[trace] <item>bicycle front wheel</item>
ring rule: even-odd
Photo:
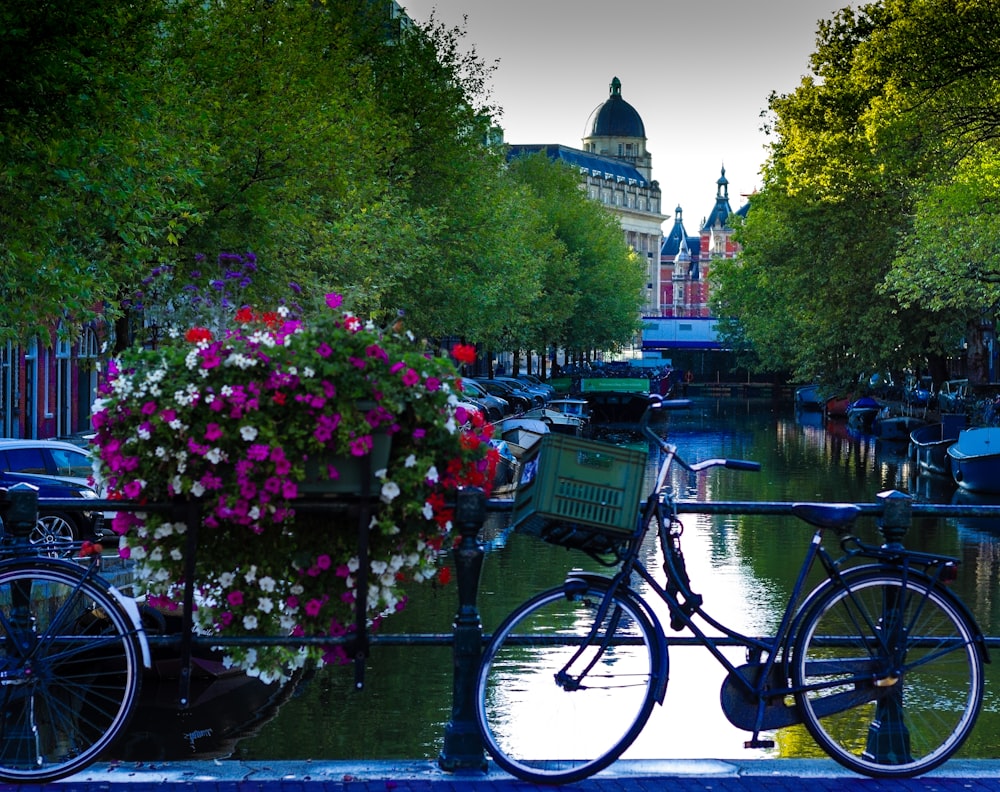
[[[887,569],[846,576],[847,587],[833,587],[820,597],[803,621],[794,652],[795,683],[804,690],[796,698],[806,726],[821,747],[839,763],[859,773],[876,777],[907,777],[924,773],[941,764],[957,751],[973,728],[983,700],[983,658],[976,640],[977,630],[951,595],[922,577]]]
[[[477,683],[477,715],[486,748],[499,766],[520,779],[539,783],[564,783],[583,779],[610,765],[637,737],[648,718],[656,699],[658,683],[656,630],[634,596],[620,591],[605,601],[609,586],[598,581],[569,581],[564,586],[541,593],[513,612],[493,635],[484,653]]]
[[[0,780],[17,783],[50,781],[71,775],[95,761],[125,726],[136,704],[140,683],[141,651],[134,627],[121,605],[101,582],[85,578],[68,564],[33,562],[0,570]]]

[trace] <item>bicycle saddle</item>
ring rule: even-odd
[[[839,531],[852,523],[861,512],[861,508],[854,504],[797,503],[792,504],[792,513],[797,517],[812,525],[822,528],[827,528]]]

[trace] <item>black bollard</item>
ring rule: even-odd
[[[482,489],[471,487],[458,491],[455,513],[455,521],[462,538],[453,553],[456,570],[459,606],[453,627],[454,678],[452,716],[445,728],[444,745],[438,759],[439,767],[446,771],[465,770],[487,770],[487,764],[475,714],[476,678],[482,647],[482,627],[477,605],[477,594],[484,555],[484,549],[478,538],[486,516],[486,498]]]

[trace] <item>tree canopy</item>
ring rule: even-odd
[[[410,29],[389,18],[389,4],[334,0],[306,4],[295,0],[142,0],[132,3],[68,0],[45,4],[13,0],[0,11],[0,54],[10,67],[0,79],[0,286],[0,338],[23,340],[100,317],[114,321],[152,297],[143,293],[149,273],[169,267],[171,287],[180,290],[204,275],[201,254],[254,251],[259,269],[245,298],[263,307],[288,299],[293,282],[303,304],[327,291],[343,292],[354,309],[381,322],[404,312],[411,330],[431,337],[459,336],[500,349],[586,332],[583,343],[613,343],[632,332],[634,319],[619,310],[623,258],[628,252],[619,228],[616,244],[603,236],[613,221],[577,191],[560,197],[564,211],[591,212],[595,230],[567,251],[556,219],[547,214],[539,187],[508,171],[495,129],[500,112],[488,95],[492,70],[464,40],[465,31],[431,22]],[[565,270],[589,266],[589,294],[609,299],[602,328],[568,327]],[[121,322],[118,344],[130,343]]]
[[[715,311],[727,317],[724,326],[731,342],[754,353],[758,367],[791,370],[797,378],[842,381],[865,371],[910,368],[942,370],[944,356],[957,353],[959,340],[986,318],[992,324],[1000,278],[996,200],[999,67],[991,53],[992,36],[1000,31],[1000,6],[988,0],[884,0],[840,11],[819,23],[811,72],[792,93],[769,97],[771,152],[764,168],[764,185],[736,233],[743,248],[740,259],[716,267]]]

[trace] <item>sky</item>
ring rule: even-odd
[[[492,80],[492,103],[501,106],[505,141],[517,144],[557,143],[579,149],[591,113],[608,98],[612,78],[620,78],[622,96],[643,118],[655,178],[660,184],[663,214],[672,220],[676,206],[682,207],[685,229],[691,234],[713,209],[721,168],[725,167],[731,207],[736,211],[745,201],[743,197],[761,186],[760,169],[766,157],[766,137],[760,129],[770,93],[789,94],[809,71],[809,57],[815,48],[817,23],[849,4],[848,0],[602,0],[398,0],[413,20],[427,23],[432,13],[439,22],[466,29],[463,48],[472,49],[487,63],[498,62]],[[665,234],[673,223],[664,222]]]

